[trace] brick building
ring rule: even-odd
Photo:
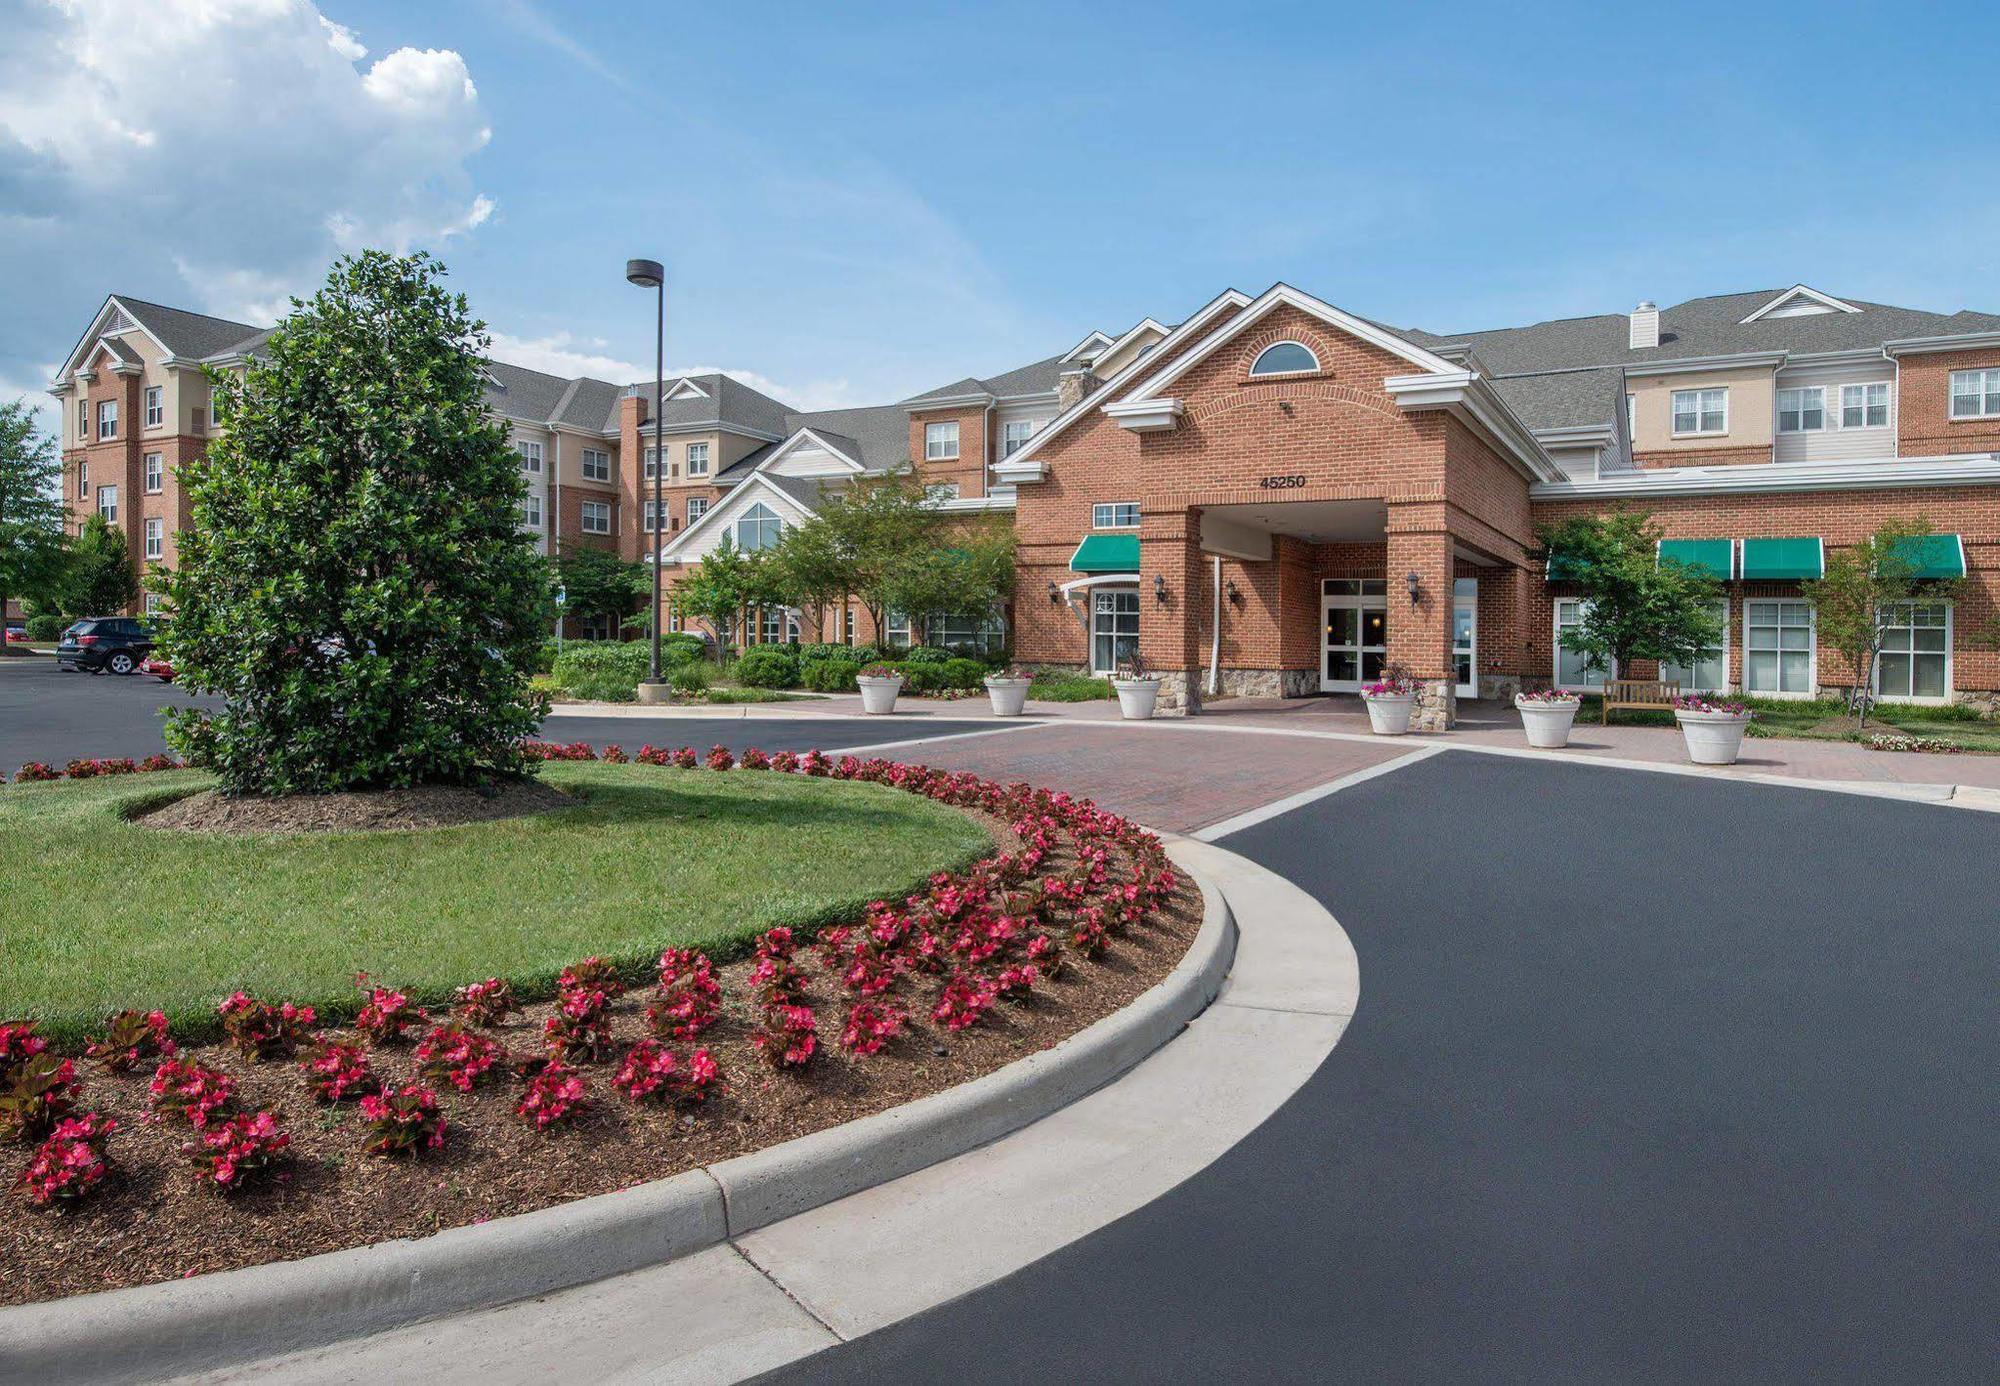
[[[1380,325],[1282,284],[1255,298],[1229,290],[1174,325],[1148,318],[1121,334],[1093,332],[1061,355],[877,407],[805,413],[718,374],[671,380],[662,420],[651,418],[651,381],[623,386],[489,363],[489,400],[512,427],[527,486],[522,520],[548,552],[595,544],[639,559],[651,553],[649,458],[663,459],[667,585],[727,535],[742,549],[766,546],[862,474],[911,470],[949,511],[1011,513],[1021,548],[1013,606],[987,622],[917,633],[892,620],[889,639],[1009,640],[1019,660],[1108,670],[1138,654],[1165,677],[1163,706],[1191,712],[1217,691],[1299,696],[1353,691],[1394,663],[1425,681],[1422,725],[1449,725],[1459,699],[1502,696],[1521,685],[1599,682],[1557,644],[1580,599],[1531,558],[1537,523],[1623,505],[1648,510],[1665,528],[1673,556],[1708,565],[1726,585],[1726,636],[1692,668],[1665,671],[1688,686],[1807,697],[1836,680],[1797,585],[1820,571],[1827,548],[1854,543],[1888,518],[1927,518],[1939,538],[1925,549],[1937,576],[1966,576],[1960,599],[1900,610],[1880,679],[1884,698],[1996,700],[2000,663],[1988,640],[2000,591],[2000,315],[1928,312],[1837,298],[1804,285],[1503,330],[1445,334]],[[207,439],[206,387],[194,366],[240,364],[262,340],[256,329],[116,296],[107,300],[51,389],[64,403],[67,485],[77,518],[99,509],[127,529],[137,563],[169,563],[181,513],[172,468]],[[873,637],[862,614],[767,612],[747,638],[758,639]]]

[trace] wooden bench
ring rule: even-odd
[[[1607,680],[1603,690],[1602,723],[1607,726],[1610,711],[1615,709],[1672,711],[1674,698],[1680,694],[1681,684],[1676,681],[1623,679]]]

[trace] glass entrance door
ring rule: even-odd
[[[1332,579],[1322,581],[1323,639],[1322,691],[1357,693],[1364,684],[1379,680],[1386,662],[1386,588],[1384,580]]]
[[[1476,651],[1477,643],[1477,579],[1458,579],[1454,581],[1453,640],[1453,655],[1457,696],[1464,698],[1478,698],[1478,687]]]

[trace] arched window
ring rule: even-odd
[[[747,508],[735,521],[735,539],[738,550],[747,552],[773,547],[779,542],[782,523],[778,516],[761,501]]]
[[[1268,347],[1260,353],[1251,367],[1250,376],[1259,376],[1318,371],[1319,363],[1313,353],[1305,346],[1295,341],[1282,341]]]

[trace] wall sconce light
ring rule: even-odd
[[[1167,587],[1164,575],[1156,574],[1153,581],[1153,592],[1158,603],[1165,604],[1169,599]]]
[[[1047,583],[1050,604],[1058,606],[1062,604],[1062,595],[1057,583],[1052,580]]]
[[[1414,606],[1419,602],[1421,584],[1419,573],[1412,571],[1406,574],[1406,584],[1410,603]]]
[[[1226,588],[1227,599],[1232,605],[1241,606],[1244,599],[1235,580],[1232,578],[1227,581]]]

